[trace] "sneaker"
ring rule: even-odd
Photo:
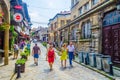
[[[67,67],[64,67],[65,70]]]
[[[51,72],[53,69],[50,69]]]
[[[71,68],[73,68],[73,65],[70,65]]]
[[[38,66],[38,62],[36,62],[36,66]]]

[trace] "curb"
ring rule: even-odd
[[[13,80],[13,78],[16,73],[13,73],[10,79],[11,80]]]
[[[4,65],[0,65],[0,67],[6,66]]]
[[[111,80],[115,80],[116,79],[112,76],[111,76],[108,74],[95,68],[88,66],[84,64],[80,63],[76,61],[73,61],[81,65],[94,71],[99,73],[108,78]]]
[[[120,71],[120,68],[116,67],[113,67],[114,69]]]

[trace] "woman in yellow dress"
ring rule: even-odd
[[[68,53],[67,44],[64,43],[62,47],[61,54],[61,59],[60,57],[61,61],[61,67],[67,68],[66,67],[66,62],[68,55]],[[64,65],[63,67],[63,63],[64,61]]]

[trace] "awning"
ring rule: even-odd
[[[27,23],[24,19],[23,22],[27,28],[29,26],[28,23],[28,21]]]
[[[30,39],[30,36],[26,34],[25,34],[22,32],[20,32],[21,37],[19,38],[26,38]]]

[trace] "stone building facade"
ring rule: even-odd
[[[57,42],[55,43],[59,45],[61,41],[63,41],[65,36],[64,35],[63,31],[59,31],[58,29],[63,27],[71,21],[70,18],[71,18],[70,14],[71,15],[70,11],[63,11],[65,12],[61,12],[55,15],[54,18],[53,18],[49,20],[49,25],[48,23],[49,27],[49,32],[50,36],[49,34],[49,40],[52,42]]]
[[[118,1],[117,3],[117,0],[71,0],[71,22],[63,27],[58,29],[60,30],[58,31],[64,31],[65,33],[67,29],[68,31],[68,39],[69,41],[73,41],[76,47],[76,50],[81,51],[79,50],[83,50],[87,52],[93,51],[97,53],[100,53],[105,55],[109,55],[112,57],[112,61],[115,63],[119,64],[120,62],[120,49],[119,44],[120,40],[119,36],[120,36],[119,30],[120,26],[120,14],[118,10],[117,11],[117,6],[116,6],[119,2],[119,0]]]

